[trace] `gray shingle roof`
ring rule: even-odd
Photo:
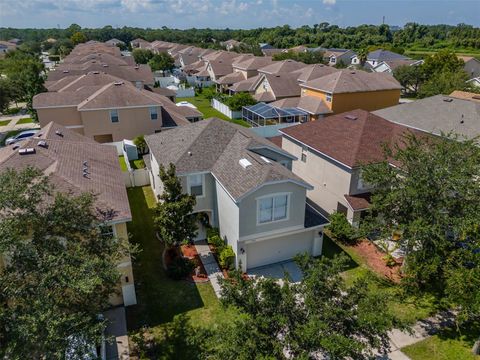
[[[269,163],[265,162],[255,151],[256,148],[267,148],[285,154],[285,152],[266,139],[260,137],[248,130],[237,125],[215,118],[210,118],[188,126],[176,128],[165,132],[146,136],[145,138],[151,152],[158,162],[164,165],[175,163],[178,174],[185,174],[197,172],[211,172],[234,199],[238,200],[249,192],[266,183],[278,181],[293,181],[303,186],[310,188],[310,186],[283,166],[273,161]],[[245,169],[238,163],[241,158],[248,159],[252,165]]]
[[[386,50],[379,49],[374,51],[373,51],[368,54],[367,57],[368,60],[374,60],[379,62],[384,61],[395,60],[399,60],[403,59],[404,60],[409,59],[409,58],[400,54],[396,53]]]
[[[442,133],[454,132],[467,138],[473,138],[480,135],[480,103],[469,100],[464,100],[448,96],[441,95],[437,95],[408,103],[399,105],[375,111],[373,113],[390,121],[404,125],[437,135]]]

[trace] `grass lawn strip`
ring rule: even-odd
[[[212,107],[210,101],[205,96],[200,94],[194,97],[181,98],[177,98],[177,103],[181,101],[186,101],[196,106],[199,111],[203,113],[204,119],[212,117],[216,117],[222,119],[226,121],[232,122],[245,127],[251,127],[246,121],[239,119],[231,119],[226,116]]]
[[[475,342],[480,335],[480,323],[476,322],[464,328],[460,328],[460,332],[457,332],[456,329],[446,329],[437,334],[415,344],[403,348],[400,350],[413,360],[427,360],[431,359],[442,360],[480,360],[480,355],[474,355],[471,351]]]
[[[127,308],[127,322],[129,331],[135,333],[143,326],[148,327],[150,333],[156,340],[161,341],[165,335],[165,329],[175,316],[182,314],[195,326],[216,327],[232,319],[236,315],[233,310],[223,308],[216,297],[210,283],[196,284],[186,281],[175,281],[167,277],[161,261],[164,246],[157,239],[154,233],[152,216],[155,203],[155,197],[149,185],[144,187],[128,188],[128,195],[133,218],[132,222],[128,223],[128,230],[131,235],[131,243],[139,246],[141,251],[133,260],[133,266],[136,288],[138,305]]]
[[[18,120],[16,124],[25,124],[32,123],[34,122],[32,118],[24,118],[19,120]]]
[[[122,155],[120,156],[119,157],[119,161],[120,167],[122,171],[127,172],[128,170],[125,160],[124,156]]]
[[[8,125],[11,121],[11,119],[7,120],[4,120],[0,121],[0,126],[4,126]]]

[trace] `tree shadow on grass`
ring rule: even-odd
[[[337,244],[334,241],[324,234],[322,254],[324,256],[331,259],[342,254],[348,258],[346,265],[345,271],[351,270],[359,267],[360,265],[346,252]]]
[[[127,226],[131,243],[138,245],[140,251],[132,261],[138,305],[127,307],[127,321],[129,330],[134,330],[144,326],[155,326],[172,321],[175,316],[191,310],[203,307],[204,303],[196,285],[182,280],[178,281],[172,280],[167,276],[162,263],[162,253],[165,246],[156,238],[153,227],[153,209],[148,205],[152,206],[154,199],[150,189],[139,187],[127,189],[132,215],[132,221]]]

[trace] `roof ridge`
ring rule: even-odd
[[[85,74],[83,74],[79,76],[75,79],[67,84],[63,87],[61,89],[57,90],[57,92],[61,92],[63,91],[70,86],[76,83],[82,79],[87,75]]]
[[[77,109],[81,109],[87,102],[92,100],[102,93],[110,87],[114,85],[114,82],[107,84],[102,87],[89,96],[77,105]]]

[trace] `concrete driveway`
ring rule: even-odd
[[[280,280],[284,279],[286,275],[294,282],[299,282],[303,279],[303,274],[297,264],[292,260],[281,262],[259,267],[250,269],[246,272],[249,276],[271,278]]]

